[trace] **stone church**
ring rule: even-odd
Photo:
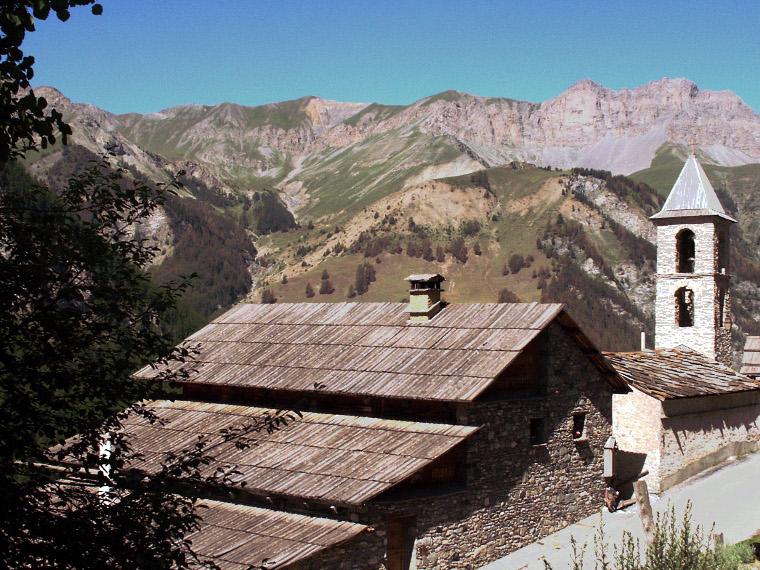
[[[732,370],[730,288],[730,227],[737,221],[727,215],[696,156],[692,154],[686,162],[661,211],[651,218],[657,229],[657,253],[655,333],[655,350],[604,354],[633,390],[630,394],[613,396],[613,434],[628,463],[619,465],[621,479],[647,469],[649,491],[660,492],[731,456],[757,450],[760,437],[760,382]]]

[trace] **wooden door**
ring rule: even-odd
[[[416,536],[416,516],[409,516],[397,517],[388,520],[387,533],[387,541],[386,566],[387,570],[408,570],[410,566],[412,553]]]

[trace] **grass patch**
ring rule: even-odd
[[[426,99],[420,106],[424,107],[428,106],[437,101],[455,102],[460,100],[464,97],[460,92],[453,90],[448,90],[441,93],[432,96]]]

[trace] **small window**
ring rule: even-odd
[[[684,287],[677,290],[675,294],[675,322],[678,327],[692,327],[694,323],[694,294],[692,290]]]
[[[530,421],[530,442],[532,446],[537,446],[546,444],[546,439],[544,418],[532,418]]]
[[[676,261],[678,273],[694,273],[695,269],[695,235],[691,230],[685,229],[677,234],[676,239]]]
[[[718,294],[718,302],[717,321],[716,325],[723,328],[725,321],[725,290],[722,288],[720,288]]]
[[[585,412],[581,413],[577,413],[573,415],[572,436],[574,440],[581,440],[587,438],[585,423],[586,419],[586,413]]]

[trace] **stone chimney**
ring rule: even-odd
[[[442,290],[441,283],[446,279],[439,274],[423,274],[419,275],[411,275],[404,280],[410,282],[409,320],[413,322],[423,322],[431,319],[441,310],[441,302],[440,298]]]

